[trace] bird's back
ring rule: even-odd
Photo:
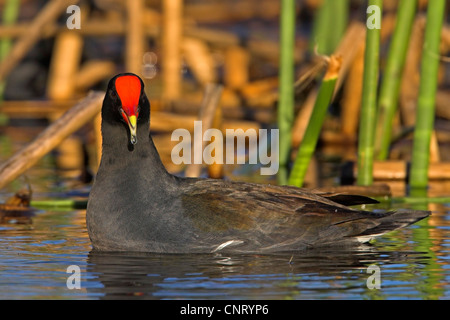
[[[209,179],[189,179],[182,182],[186,187],[181,199],[185,217],[212,245],[212,251],[218,248],[246,252],[269,252],[287,250],[298,250],[310,247],[369,241],[373,237],[415,222],[429,215],[429,212],[417,211],[381,212],[377,213],[353,209],[330,199],[340,199],[347,204],[352,202],[352,195],[322,194],[308,192],[299,188],[235,182]],[[369,198],[354,195],[354,204],[361,204],[365,199],[367,203],[374,202]]]

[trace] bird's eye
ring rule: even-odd
[[[117,94],[115,90],[111,90],[110,92],[110,96],[113,98],[116,98],[117,96]]]

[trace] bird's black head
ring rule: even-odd
[[[132,73],[122,73],[113,77],[109,82],[107,91],[103,102],[102,113],[103,120],[113,125],[120,124],[124,124],[129,130],[129,141],[131,145],[137,144],[137,126],[144,125],[148,126],[150,114],[150,105],[144,90],[144,84],[140,77]]]

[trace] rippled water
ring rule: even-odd
[[[0,299],[109,299],[113,298],[146,299],[450,299],[450,221],[449,207],[444,205],[431,205],[432,217],[406,229],[383,236],[370,245],[351,249],[312,250],[290,254],[258,255],[182,255],[93,253],[85,226],[85,211],[41,211],[33,219],[32,224],[0,224]],[[80,270],[81,289],[69,289],[66,283],[75,284],[67,270],[70,265],[78,266]],[[380,289],[369,289],[367,283],[372,281],[379,274]],[[375,265],[379,272],[369,273],[367,268]]]

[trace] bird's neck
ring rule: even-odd
[[[149,129],[148,125],[138,124],[137,133],[137,142],[134,146],[130,144],[130,138],[128,128],[120,123],[114,125],[103,120],[102,125],[102,156],[100,169],[110,168],[120,170],[142,170],[143,173],[150,174],[155,177],[162,178],[170,176],[163,164],[157,151],[153,141],[149,133]]]

